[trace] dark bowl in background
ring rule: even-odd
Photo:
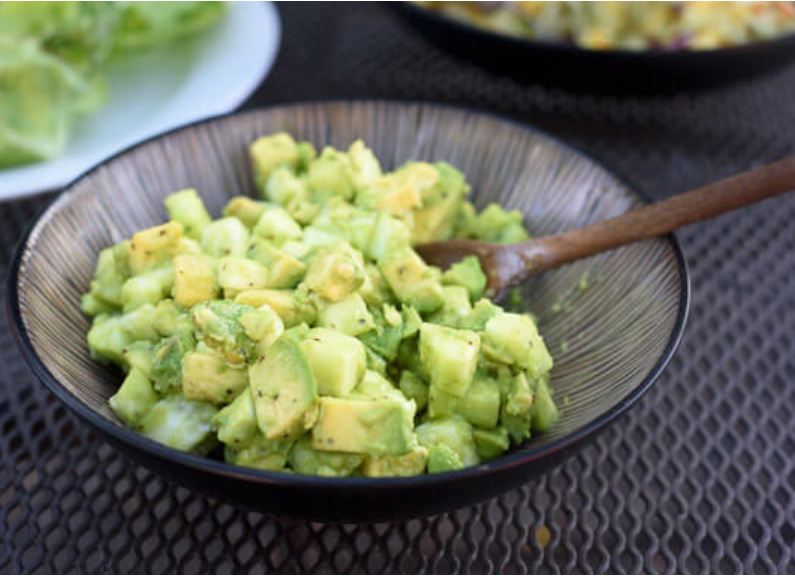
[[[142,229],[167,219],[161,200],[172,191],[195,186],[215,216],[230,197],[255,191],[246,146],[259,135],[285,130],[304,140],[343,147],[361,136],[390,170],[408,159],[447,160],[462,169],[473,186],[472,200],[480,207],[491,200],[522,211],[533,234],[547,234],[607,218],[645,203],[633,189],[584,154],[531,127],[483,113],[441,105],[379,101],[356,101],[285,105],[214,118],[158,136],[111,157],[69,185],[37,219],[22,240],[10,270],[8,305],[12,332],[33,372],[57,397],[115,447],[167,477],[220,499],[264,512],[329,521],[379,520],[436,513],[475,503],[515,487],[550,468],[591,439],[638,400],[669,362],[684,330],[689,300],[689,279],[684,259],[674,236],[650,240],[584,260],[546,274],[523,287],[556,362],[551,378],[562,417],[553,430],[490,462],[456,472],[407,478],[320,478],[243,468],[167,448],[123,427],[106,404],[123,375],[91,359],[84,339],[91,322],[80,312],[80,295],[88,289],[98,251]],[[566,311],[555,313],[552,305],[566,297]],[[578,289],[583,273],[590,274],[589,289]]]
[[[594,93],[663,93],[716,87],[767,73],[783,67],[795,59],[795,33],[771,40],[712,50],[656,50],[640,51],[618,50],[591,50],[567,44],[518,38],[489,31],[468,23],[401,1],[386,4],[409,26],[435,45],[455,56],[478,65],[490,71],[510,76],[522,82],[547,84]]]

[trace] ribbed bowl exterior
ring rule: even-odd
[[[234,195],[256,195],[247,147],[257,136],[285,130],[298,139],[344,148],[359,137],[370,146],[387,170],[410,160],[445,160],[462,170],[472,185],[472,200],[480,209],[492,201],[522,212],[533,236],[547,235],[605,219],[642,205],[643,200],[622,181],[580,152],[532,128],[481,113],[441,105],[372,101],[286,105],[222,117],[183,128],[138,145],[95,168],[67,188],[36,221],[19,253],[16,278],[12,278],[12,319],[16,321],[22,347],[41,377],[63,397],[65,392],[106,422],[92,422],[124,443],[133,434],[122,427],[108,407],[108,400],[120,382],[122,374],[91,359],[85,340],[91,321],[80,312],[80,297],[88,288],[99,251],[167,218],[162,201],[171,191],[196,187],[213,216],[218,216],[224,204]],[[596,422],[605,423],[639,395],[668,361],[683,329],[687,303],[687,272],[674,239],[661,237],[616,250],[550,272],[524,286],[527,309],[536,316],[555,363],[551,381],[562,418],[551,432],[536,436],[508,456],[477,467],[480,473],[498,469],[503,462],[520,463],[522,455],[535,456],[547,449],[567,444]],[[235,469],[235,476],[280,476],[273,473]],[[135,439],[145,450],[151,441]],[[233,468],[218,462],[218,470]]]

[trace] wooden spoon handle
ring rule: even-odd
[[[534,264],[534,273],[641,240],[665,234],[684,226],[711,218],[719,215],[790,191],[795,190],[795,155],[671,198],[583,228],[515,245],[523,261]]]

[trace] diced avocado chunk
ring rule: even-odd
[[[443,291],[440,283],[434,276],[429,268],[414,250],[408,247],[388,251],[379,261],[378,265],[381,272],[392,290],[401,302],[414,306],[421,313],[431,312],[441,307],[444,301]]]
[[[359,382],[365,370],[366,363],[365,348],[359,340],[336,331],[324,328],[315,328],[310,331],[305,339],[300,343],[300,347],[311,368],[317,383],[319,394],[342,397],[347,395]]]
[[[217,429],[217,437],[223,443],[235,447],[240,447],[249,442],[258,431],[258,426],[254,404],[251,393],[247,386],[232,402],[220,410],[213,418],[212,423]]]
[[[165,299],[158,304],[154,311],[154,316],[152,319],[154,329],[160,337],[177,336],[190,348],[195,341],[194,334],[194,325],[189,313],[186,309],[182,308],[172,299]]]
[[[129,312],[144,304],[157,304],[163,299],[170,295],[174,281],[174,268],[170,264],[159,268],[153,269],[130,278],[122,285],[121,296],[124,312]]]
[[[256,225],[263,213],[267,210],[268,206],[266,202],[260,201],[244,196],[236,196],[227,203],[223,210],[223,217],[235,217],[242,222],[247,228],[252,229]]]
[[[458,470],[465,467],[460,456],[456,451],[445,444],[436,444],[431,446],[428,450],[427,469],[429,474],[441,473]]]
[[[172,336],[164,339],[153,349],[151,371],[151,377],[155,383],[155,387],[159,392],[164,393],[172,391],[181,387],[182,383],[182,370],[181,368],[182,358],[186,351],[182,341],[178,336]]]
[[[364,283],[364,274],[363,263],[349,244],[345,242],[340,242],[320,249],[316,255],[310,261],[305,279],[306,286],[311,290],[329,301],[338,302],[358,289]]]
[[[350,145],[347,153],[350,163],[352,179],[356,188],[360,189],[382,175],[382,170],[379,162],[377,158],[370,148],[368,148],[362,140],[357,140]]]
[[[293,288],[304,277],[306,270],[306,265],[290,253],[274,246],[267,241],[260,238],[254,238],[249,246],[247,257],[263,265],[268,271],[267,288]]]
[[[362,466],[362,472],[365,477],[405,477],[419,475],[424,472],[428,458],[428,450],[421,446],[416,446],[414,450],[404,455],[400,456],[383,457],[377,458],[369,456],[365,457]]]
[[[368,347],[365,347],[365,351],[367,360],[366,365],[367,369],[378,373],[382,375],[386,375],[387,369],[387,363],[385,359]]]
[[[396,387],[383,375],[375,371],[367,370],[355,390],[351,397],[372,399],[374,400],[383,399],[396,400],[406,403],[407,408],[412,412],[416,412],[416,404],[411,404],[402,392]]]
[[[255,309],[244,312],[238,319],[245,332],[248,337],[257,342],[257,351],[260,355],[264,353],[265,349],[275,342],[284,332],[284,325],[281,319],[275,311],[266,304]]]
[[[375,328],[359,335],[359,339],[369,347],[387,360],[391,361],[396,358],[401,341],[403,337],[403,331],[402,324],[395,326],[388,324],[385,320],[383,312],[378,309],[372,309],[371,314],[374,321]]]
[[[542,378],[537,382],[535,400],[532,407],[531,413],[533,430],[539,432],[545,432],[551,429],[557,422],[559,418],[559,411],[553,399],[547,378]]]
[[[500,414],[500,391],[496,382],[486,378],[476,376],[466,393],[463,397],[456,397],[434,386],[430,388],[428,402],[428,414],[430,418],[439,418],[459,414],[476,427],[491,428],[497,425]]]
[[[174,274],[173,297],[180,306],[188,308],[200,303],[216,299],[220,296],[220,289],[217,281],[216,270],[216,259],[205,255],[199,255],[187,254],[178,256],[174,260]]]
[[[152,342],[159,340],[159,335],[152,326],[155,314],[155,309],[151,304],[146,304],[127,314],[121,315],[101,315],[96,318],[89,331],[87,337],[89,348],[94,357],[112,362],[120,366],[124,366],[124,349],[134,342],[144,340]]]
[[[494,459],[509,449],[510,445],[510,438],[506,429],[502,427],[498,427],[490,430],[486,430],[475,428],[473,431],[473,436],[477,452],[482,461]]]
[[[202,201],[194,189],[187,189],[170,194],[164,201],[165,206],[171,220],[178,222],[183,226],[184,235],[200,241],[202,230],[212,221]]]
[[[358,292],[363,299],[369,306],[378,307],[390,302],[394,301],[394,296],[385,279],[375,264],[367,262],[364,269],[365,275],[364,281]]]
[[[226,217],[214,221],[203,229],[201,240],[201,248],[204,253],[216,258],[220,258],[228,256],[235,257],[244,257],[249,243],[249,231],[239,219],[232,217]]]
[[[276,207],[266,209],[261,216],[253,230],[255,236],[278,245],[288,241],[300,239],[303,233],[301,227],[291,216],[287,211],[281,208]]]
[[[446,451],[442,450],[442,454],[434,456],[435,447],[444,446],[451,450],[457,457],[461,467],[472,466],[479,462],[473,438],[472,426],[461,417],[452,417],[428,421],[417,427],[416,431],[418,442],[429,450],[429,472],[442,471],[439,466],[442,462],[437,461]],[[431,470],[432,466],[436,470]]]
[[[177,222],[170,221],[162,225],[149,228],[135,233],[129,245],[129,260],[130,268],[133,274],[138,274],[155,265],[159,265],[171,260],[178,252],[180,248],[180,241],[183,235],[183,226]]]
[[[402,247],[408,247],[410,244],[410,231],[408,227],[404,222],[385,213],[382,212],[377,214],[374,229],[369,244],[366,248],[367,256],[374,260],[379,261],[391,250],[396,250]]]
[[[312,427],[317,416],[318,385],[310,365],[299,347],[294,343],[282,338],[271,346],[249,369],[249,379],[259,427],[267,439],[281,439],[294,438]]]
[[[326,199],[336,196],[341,197],[346,200],[351,200],[355,192],[350,162],[347,155],[330,147],[325,147],[318,158],[309,166],[307,180],[312,193],[313,200],[321,202]]]
[[[507,383],[507,390],[501,412],[500,423],[508,432],[515,443],[520,443],[531,436],[532,409],[534,402],[534,398],[530,383],[524,373],[521,372],[509,380],[503,379],[502,381]]]
[[[459,321],[459,327],[479,332],[484,331],[487,323],[490,319],[504,312],[500,307],[495,305],[490,301],[486,299],[482,299],[477,301],[471,311],[463,318]]]
[[[453,328],[459,328],[464,322],[471,311],[471,307],[467,290],[463,287],[459,286],[443,286],[444,303],[442,307],[427,317],[429,322]]]
[[[441,162],[433,166],[439,176],[432,186],[427,186],[422,189],[422,207],[414,212],[414,222],[412,240],[413,244],[419,244],[450,239],[453,235],[461,202],[470,189],[462,173],[446,163]]]
[[[98,258],[93,280],[90,285],[90,294],[100,302],[112,306],[121,306],[122,302],[121,294],[123,285],[130,275],[129,252],[129,240],[101,251]]]
[[[240,364],[253,357],[256,346],[256,342],[247,335],[239,320],[242,315],[252,310],[250,306],[226,300],[217,300],[211,302],[199,304],[191,309],[191,316],[196,329],[198,338],[207,346],[215,350],[231,364]]]
[[[309,192],[305,177],[298,176],[293,169],[287,166],[281,166],[273,170],[268,178],[264,188],[264,197],[279,205],[286,207],[291,214],[295,214],[295,209],[303,203],[308,202],[309,196]]]
[[[517,210],[507,210],[494,203],[489,204],[478,216],[473,205],[464,201],[459,212],[458,225],[456,233],[459,238],[472,238],[489,242],[502,243],[519,242],[530,238],[522,222],[522,214]]]
[[[210,403],[189,400],[179,395],[168,395],[156,402],[137,425],[142,434],[155,441],[178,450],[203,454],[209,451],[215,442],[212,432],[211,421],[216,412],[215,407]]]
[[[248,290],[240,293],[236,298],[236,302],[256,307],[267,305],[273,309],[282,320],[287,329],[303,322],[313,322],[316,316],[316,310],[311,302],[297,290],[285,290],[263,289],[261,290]]]
[[[410,371],[404,370],[401,374],[399,383],[399,387],[405,396],[415,402],[418,411],[424,410],[428,404],[429,388],[428,384],[423,381],[419,376]]]
[[[477,333],[466,330],[458,330],[423,322],[420,332],[420,340],[419,344],[420,360],[425,369],[430,376],[431,387],[442,391],[454,396],[461,397],[465,396],[471,384],[476,370],[480,347],[480,337]]]
[[[329,304],[318,313],[317,326],[328,328],[350,336],[357,336],[375,328],[375,323],[362,297],[356,292],[338,302]]]
[[[218,269],[218,283],[227,299],[235,298],[240,293],[249,290],[255,290],[269,287],[269,270],[255,261],[239,257],[224,257],[219,260]]]
[[[539,334],[536,325],[529,316],[511,313],[502,313],[493,317],[486,323],[483,341],[483,349],[486,356],[496,361],[515,365],[528,371],[529,375],[534,378],[540,377],[551,370],[553,361],[542,338]]]
[[[480,299],[484,294],[487,282],[486,276],[476,256],[467,256],[459,262],[455,263],[446,271],[442,274],[442,284],[447,285],[462,286],[467,289],[470,300],[474,302]]]
[[[319,451],[313,448],[311,437],[307,436],[296,442],[290,455],[289,462],[293,470],[299,474],[332,477],[344,477],[349,476],[361,466],[364,457],[359,454],[353,454],[342,452]]]
[[[228,453],[231,454],[233,463],[240,466],[264,470],[279,471],[284,470],[293,445],[292,440],[276,440],[268,439],[261,435],[255,435],[249,443],[241,448],[234,447],[228,448]]]
[[[223,359],[212,354],[195,351],[186,354],[182,360],[182,391],[185,398],[205,401],[215,404],[225,404],[231,401],[248,385],[248,371],[244,368],[232,367]]]
[[[153,350],[154,347],[152,343],[147,341],[138,341],[126,346],[122,351],[123,356],[128,372],[134,369],[137,369],[144,374],[147,378],[151,379],[151,374]]]
[[[102,314],[110,314],[118,311],[118,307],[99,298],[90,292],[81,295],[81,310],[85,315],[93,317]]]
[[[151,408],[158,401],[159,397],[145,373],[136,368],[132,368],[118,390],[109,400],[110,406],[116,415],[126,424],[132,427],[136,426],[141,419]]]
[[[413,430],[413,412],[405,401],[386,399],[378,400],[324,397],[320,398],[320,410],[317,421],[312,432],[312,445],[316,450],[349,452],[377,456],[400,456],[413,450],[416,445]]]
[[[252,158],[256,184],[262,190],[275,167],[284,165],[294,169],[298,167],[301,160],[299,148],[294,139],[289,134],[283,132],[259,138],[250,147],[250,153]]]

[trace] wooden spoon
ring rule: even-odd
[[[740,174],[583,228],[512,244],[495,244],[471,240],[453,240],[426,244],[416,247],[417,251],[427,263],[445,268],[469,255],[477,255],[488,278],[487,289],[489,295],[495,296],[504,290],[520,283],[532,276],[564,264],[632,243],[671,232],[676,229],[788,192],[795,189],[795,155]]]

